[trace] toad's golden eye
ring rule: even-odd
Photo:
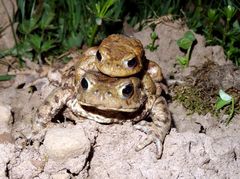
[[[88,80],[87,82],[86,78],[82,78],[81,83],[81,88],[82,86],[83,90],[87,90],[89,85],[88,84]]]
[[[99,53],[99,49],[96,53],[97,60],[100,62],[102,60],[102,56],[100,52]]]
[[[122,88],[122,94],[124,98],[128,98],[131,97],[132,93],[133,95],[133,89],[134,91],[133,86],[132,84],[128,84]]]
[[[137,64],[137,59],[135,58],[130,59],[132,60],[124,61],[124,65],[129,68],[134,68]]]

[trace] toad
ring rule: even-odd
[[[162,89],[167,93],[167,87],[162,83],[163,79],[162,71],[159,65],[153,61],[146,59],[144,55],[144,49],[142,43],[138,39],[118,34],[112,34],[103,40],[99,46],[90,48],[85,51],[82,56],[78,61],[76,68],[76,80],[80,80],[82,71],[98,71],[109,76],[114,77],[124,77],[136,75],[143,75],[146,73],[148,73],[154,82],[158,93],[162,93]],[[148,85],[148,83],[145,84]]]
[[[156,154],[157,158],[160,158],[162,151],[162,144],[165,137],[169,130],[171,121],[170,114],[165,99],[156,93],[155,85],[147,73],[141,78],[133,76],[122,78],[116,78],[110,77],[98,72],[92,71],[82,71],[80,79],[76,80],[74,77],[74,71],[70,71],[66,77],[65,76],[66,81],[63,85],[55,90],[51,94],[41,106],[38,110],[34,124],[34,130],[37,136],[44,137],[44,132],[51,120],[65,104],[72,111],[75,116],[79,116],[96,121],[100,123],[121,123],[127,120],[131,120],[135,127],[147,134],[147,138],[135,147],[137,151],[142,149],[153,142],[156,144]],[[148,86],[153,88],[146,89],[144,82],[149,84]],[[148,122],[144,119],[151,117],[152,122]]]

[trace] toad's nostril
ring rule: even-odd
[[[99,90],[95,90],[94,94],[97,95],[99,94]]]
[[[109,90],[106,94],[108,95],[106,96],[110,96],[111,98],[112,94]]]

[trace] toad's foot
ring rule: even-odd
[[[156,158],[161,158],[162,152],[162,142],[160,138],[158,133],[159,133],[158,129],[155,124],[147,122],[148,121],[140,121],[138,124],[134,125],[135,129],[139,130],[147,134],[147,137],[136,146],[135,150],[138,151],[142,150],[144,148],[152,143],[155,143],[156,147]]]
[[[171,115],[167,105],[166,101],[163,97],[159,97],[155,98],[153,95],[150,99],[151,95],[149,98],[149,105],[152,106],[151,111],[149,117],[151,117],[152,121],[151,123],[146,121],[140,121],[136,126],[137,129],[147,134],[148,136],[144,141],[137,146],[136,150],[139,150],[154,142],[156,146],[157,149],[156,154],[157,154],[157,158],[160,158],[162,154],[162,145],[165,138],[170,128],[171,122]]]

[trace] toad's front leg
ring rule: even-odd
[[[47,125],[51,120],[63,107],[72,96],[72,91],[69,89],[58,88],[53,91],[50,94],[45,100],[41,106],[38,109],[36,113],[35,117],[32,122],[33,124],[33,133],[32,140],[36,139],[40,140],[44,137]]]
[[[152,108],[150,112],[150,117],[152,118],[152,122],[150,123],[146,121],[142,121],[138,123],[138,124],[134,126],[139,130],[147,134],[147,138],[136,147],[137,152],[153,142],[155,143],[156,147],[156,158],[160,158],[162,154],[162,147],[165,137],[169,131],[171,123],[171,115],[167,105],[166,100],[162,97],[158,97],[154,102]]]

